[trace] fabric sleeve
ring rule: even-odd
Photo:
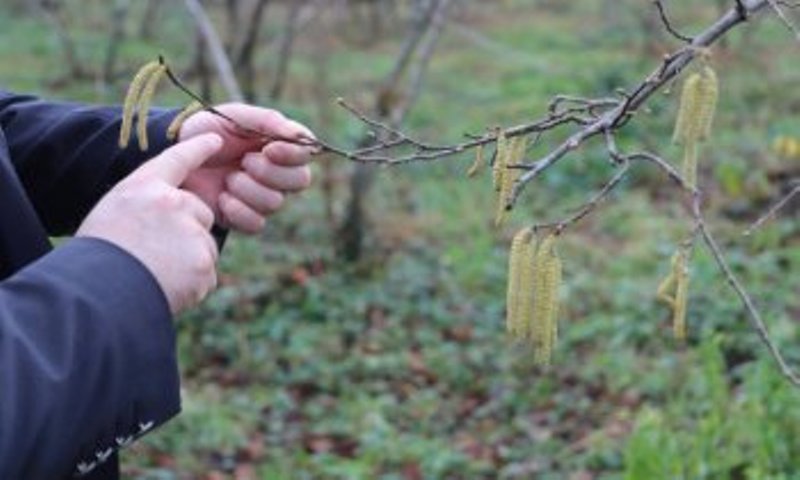
[[[0,91],[0,124],[6,136],[12,161],[29,197],[49,234],[54,236],[69,234],[75,231],[84,217],[106,192],[145,161],[157,155],[172,143],[166,138],[167,128],[177,113],[172,110],[153,110],[149,117],[148,127],[150,148],[144,152],[140,151],[135,137],[124,151],[117,146],[122,114],[120,107],[105,107],[43,101],[31,96],[18,95]]]
[[[177,414],[180,408],[179,376],[175,348],[175,331],[166,298],[147,268],[125,251],[103,240],[80,238],[71,240],[0,284],[0,478],[53,479],[88,474],[116,455],[116,450]]]

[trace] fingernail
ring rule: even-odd
[[[304,136],[312,140],[316,140],[317,139],[313,132],[309,128],[302,124],[298,122],[294,121],[290,121],[291,125],[297,130]]]

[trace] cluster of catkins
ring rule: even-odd
[[[159,84],[167,72],[167,67],[161,61],[153,61],[143,66],[136,74],[130,85],[124,102],[122,123],[120,131],[119,146],[124,149],[129,145],[133,128],[134,118],[137,118],[137,137],[140,149],[145,152],[149,146],[147,124],[148,114]],[[204,108],[199,102],[193,102],[175,117],[168,129],[166,134],[168,139],[173,140],[177,139],[181,126],[187,118]]]
[[[507,329],[513,338],[530,342],[534,348],[535,362],[541,364],[549,364],[558,335],[559,291],[562,280],[562,264],[555,247],[557,236],[553,234],[540,238],[533,229],[523,229],[516,234],[512,242],[509,259],[509,274],[507,294]]]
[[[684,154],[681,175],[686,185],[692,188],[697,188],[697,175],[698,147],[699,143],[709,139],[717,106],[719,93],[719,83],[717,73],[708,65],[704,65],[699,71],[691,74],[684,83],[672,141],[684,147]],[[687,332],[686,321],[690,277],[689,264],[691,253],[691,246],[681,246],[672,257],[670,271],[657,289],[657,297],[673,310],[673,331],[677,340],[685,340]]]

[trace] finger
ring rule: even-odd
[[[241,232],[251,234],[256,234],[263,230],[265,223],[265,218],[261,215],[246,205],[240,200],[226,192],[222,192],[219,199],[220,210],[224,218],[227,225]]]
[[[226,186],[229,193],[247,206],[261,215],[268,215],[278,210],[283,205],[284,197],[281,192],[263,185],[258,182],[244,172],[236,172],[226,177]]]
[[[220,150],[223,144],[222,138],[216,134],[210,133],[194,137],[180,143],[164,151],[158,156],[146,163],[137,171],[137,175],[145,175],[157,177],[174,186],[178,186],[194,171],[200,167]]]
[[[288,119],[278,111],[244,104],[234,103],[217,106],[219,111],[231,117],[249,127],[279,137],[283,137],[295,139],[305,138],[313,140],[317,137],[306,127],[299,123]]]
[[[209,231],[212,227],[215,219],[212,209],[198,197],[194,194],[183,190],[178,190],[179,194],[182,198],[181,201],[190,214],[200,225],[205,231]]]
[[[244,170],[255,180],[265,186],[283,192],[295,192],[308,188],[311,183],[311,171],[308,166],[296,167],[288,167],[274,164],[262,154],[248,154],[243,161]]]
[[[268,144],[263,148],[262,153],[274,164],[286,166],[300,166],[308,164],[311,159],[311,150],[307,147],[303,147],[284,142],[273,142]]]

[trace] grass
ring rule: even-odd
[[[184,376],[184,413],[122,456],[129,478],[357,478],[718,479],[791,479],[798,453],[796,393],[776,372],[708,255],[699,250],[693,262],[689,342],[678,346],[670,337],[669,312],[652,298],[677,242],[687,234],[688,222],[675,193],[652,171],[638,170],[602,209],[567,234],[559,246],[565,262],[564,313],[556,365],[548,370],[534,366],[529,349],[509,342],[503,332],[506,250],[513,225],[564,216],[611,174],[598,147],[589,147],[531,187],[508,229],[495,233],[490,227],[492,194],[487,175],[472,181],[463,178],[470,159],[379,173],[371,198],[372,228],[369,257],[359,265],[343,265],[334,258],[319,190],[295,199],[259,239],[233,238],[223,258],[223,287],[201,308],[179,320],[179,350]],[[634,18],[619,17],[621,24],[588,29],[584,25],[605,25],[596,4],[587,0],[546,8],[524,1],[507,2],[471,18],[469,25],[512,53],[498,55],[447,30],[424,95],[409,121],[410,128],[427,138],[444,141],[497,124],[513,124],[540,114],[553,93],[608,94],[640,77],[657,62],[657,55],[642,52]],[[794,46],[776,22],[757,22],[753,41],[734,33],[730,43],[753,42],[747,51],[718,52],[717,69],[723,74],[723,103],[714,143],[705,150],[703,180],[712,186],[713,223],[730,254],[732,263],[758,301],[776,338],[794,364],[800,364],[797,327],[800,254],[797,222],[791,216],[769,225],[752,240],[738,235],[763,204],[758,167],[775,163],[767,148],[772,135],[794,129],[798,102],[782,87],[796,82],[797,69],[776,54],[790,55]],[[39,21],[3,13],[0,18],[0,80],[14,89],[40,91],[61,98],[114,101],[122,84],[101,95],[90,85],[76,84],[52,93],[46,86],[58,73],[58,50]],[[390,68],[396,37],[367,49],[339,48],[331,54],[331,90],[358,101],[367,98],[363,91]],[[675,100],[663,96],[622,135],[625,147],[645,146],[671,156],[676,151],[668,144]],[[149,42],[130,41],[124,57],[142,61],[162,49],[180,62],[189,54],[177,39],[182,20],[168,9],[160,37]],[[299,101],[313,69],[302,43],[286,108],[313,124],[313,107]],[[79,36],[82,54],[92,63],[101,57],[102,30]],[[335,127],[323,134],[343,143],[360,132],[359,125],[337,114]],[[693,26],[713,16],[684,6],[675,13]],[[333,206],[341,212],[343,184]],[[729,205],[738,205],[738,217],[727,216]],[[98,17],[79,21],[103,26]],[[181,102],[168,93],[163,101]]]

